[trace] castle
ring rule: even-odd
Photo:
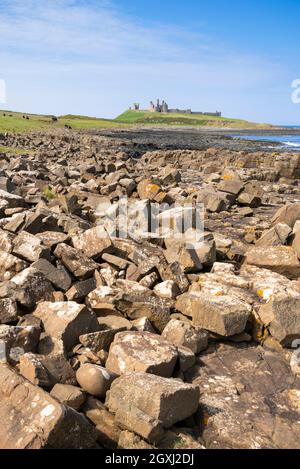
[[[151,112],[170,113],[190,114],[195,115],[205,115],[210,116],[221,117],[222,113],[218,111],[214,112],[207,112],[193,111],[190,109],[170,109],[168,105],[164,100],[162,100],[161,104],[159,99],[158,98],[156,103],[155,105],[153,101],[150,102],[150,108],[147,110]],[[139,111],[140,107],[139,103],[134,103],[134,110]]]

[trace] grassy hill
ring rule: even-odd
[[[161,113],[142,111],[128,110],[115,119],[116,122],[129,124],[154,125],[201,126],[217,127],[244,128],[267,128],[271,126],[267,124],[258,124],[249,122],[244,120],[221,117],[203,115],[171,113]]]
[[[102,128],[115,127],[119,125],[111,120],[82,116],[70,115],[60,116],[57,121],[53,121],[53,116],[13,112],[11,111],[0,111],[0,132],[23,132],[40,129],[63,128],[66,124],[76,129],[93,128]]]
[[[47,129],[62,128],[66,125],[70,126],[75,129],[96,129],[136,125],[164,125],[185,126],[206,127],[229,128],[237,129],[248,128],[271,128],[266,124],[257,124],[248,122],[243,120],[201,115],[157,113],[153,113],[145,111],[138,111],[128,110],[113,120],[100,118],[76,115],[66,115],[58,117],[57,120],[53,120],[54,116],[23,113],[8,111],[0,111],[0,133],[8,131],[17,133],[41,129]]]

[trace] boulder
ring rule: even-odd
[[[112,243],[106,231],[100,226],[97,226],[93,228],[86,231],[79,235],[72,238],[74,248],[82,252],[86,257],[91,258],[95,258],[99,257],[111,247]]]
[[[6,365],[0,365],[0,398],[1,402],[0,413],[0,449],[39,449],[43,448],[54,449],[91,448],[95,445],[96,436],[94,428],[83,416],[72,409],[61,404],[41,388],[35,386]]]
[[[82,390],[75,386],[57,383],[51,390],[50,395],[63,404],[72,408],[75,410],[79,410],[85,402],[85,394]]]
[[[245,264],[252,265],[273,271],[285,276],[290,279],[296,279],[300,277],[300,263],[296,253],[291,246],[272,246],[268,247],[255,247],[246,252]]]
[[[300,296],[296,297],[291,297],[281,293],[272,297],[270,301],[259,308],[258,315],[263,324],[267,327],[271,335],[284,346],[291,346],[294,340],[300,339]]]
[[[158,335],[145,332],[127,331],[129,332],[121,332],[117,334],[110,348],[108,358],[106,364],[107,369],[117,374],[122,374],[134,371],[136,372],[141,371],[167,377],[171,377],[178,357],[178,353],[176,347],[169,342],[165,340]]]
[[[13,249],[12,253],[17,256],[28,262],[34,262],[41,258],[50,259],[50,252],[48,248],[44,246],[41,239],[36,236],[23,231],[14,238],[13,243]]]
[[[222,336],[230,336],[241,333],[245,330],[246,324],[251,312],[251,308],[249,304],[239,299],[235,296],[229,294],[217,293],[215,296],[208,292],[185,293],[178,298],[176,304],[176,309],[186,315],[192,317],[193,326],[198,326],[209,331],[216,333]]]
[[[137,373],[127,373],[116,379],[113,383],[110,390],[107,395],[106,404],[110,411],[116,415],[116,420],[126,428],[138,434],[150,442],[157,442],[161,440],[164,434],[163,429],[170,427],[195,413],[198,407],[200,394],[198,387],[175,380],[161,377],[145,373],[139,372]]]
[[[42,320],[45,332],[54,338],[62,340],[66,351],[68,351],[79,342],[79,336],[86,333],[93,332],[99,329],[99,325],[96,316],[93,311],[84,306],[74,302],[57,302],[53,303],[45,302],[41,302],[34,311],[34,315]]]
[[[193,353],[198,354],[202,351],[206,349],[208,345],[208,334],[200,328],[194,326],[188,322],[179,320],[172,320],[167,324],[161,336],[170,342],[178,346],[182,346],[190,349]]]
[[[76,371],[76,378],[82,389],[90,394],[90,395],[101,398],[105,398],[107,392],[116,376],[115,374],[110,372],[106,369],[98,365],[88,363],[83,365]]]

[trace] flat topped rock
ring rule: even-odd
[[[166,377],[171,377],[178,357],[177,348],[167,341],[162,338],[158,335],[145,332],[132,331],[122,332],[117,334],[110,348],[109,355],[106,364],[107,369],[120,375],[121,374],[136,371],[142,371]]]
[[[64,406],[46,392],[31,383],[7,366],[0,364],[0,449],[29,449],[54,448],[58,449],[69,448],[90,448],[94,446],[96,437],[94,429],[84,417],[70,408]]]
[[[300,263],[297,255],[291,246],[272,246],[270,247],[256,247],[247,251],[245,262],[249,265],[254,265],[261,268],[266,268],[285,276],[290,279],[296,279],[300,277]]]
[[[107,395],[106,404],[110,411],[116,414],[118,419],[118,412],[122,413],[122,408],[127,408],[126,403],[130,403],[130,408],[127,412],[127,427],[130,427],[130,414],[134,417],[134,409],[137,409],[145,415],[150,417],[161,423],[163,427],[167,428],[180,421],[190,416],[197,410],[199,401],[200,394],[199,387],[176,380],[161,377],[145,373],[128,373],[118,378],[113,382],[110,390]]]

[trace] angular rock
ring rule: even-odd
[[[61,243],[55,249],[54,253],[57,258],[61,259],[63,263],[68,270],[73,273],[75,277],[83,280],[87,278],[92,276],[94,272],[99,266],[91,259],[83,255],[82,255],[80,251],[69,246],[67,244]]]
[[[14,365],[20,361],[20,357],[27,352],[34,352],[36,351],[40,335],[40,329],[30,326],[16,326],[0,325],[0,361]]]
[[[8,324],[17,321],[18,317],[17,306],[16,301],[11,298],[3,298],[5,299],[0,299],[0,324]]]
[[[85,394],[82,390],[75,386],[63,384],[57,384],[51,389],[50,395],[59,401],[63,404],[69,406],[75,410],[79,410],[85,402]]]
[[[23,306],[29,309],[33,309],[38,302],[43,301],[49,301],[53,300],[53,294],[54,290],[51,284],[45,277],[42,273],[32,267],[31,267],[24,270],[20,273],[16,275],[11,279],[11,283],[15,286],[14,298]]]
[[[89,258],[95,258],[99,257],[111,247],[112,243],[106,231],[102,227],[98,226],[86,231],[80,235],[72,238],[73,246],[74,244],[75,249],[82,251],[85,256]]]
[[[160,425],[165,428],[169,428],[174,424],[194,414],[198,408],[200,392],[198,387],[175,380],[161,377],[150,374],[138,372],[139,373],[128,373],[116,379],[113,383],[106,399],[106,404],[110,411],[116,414],[116,419],[126,426],[128,429],[137,433],[150,441],[159,441],[163,435]]]
[[[177,349],[170,343],[157,335],[145,332],[139,332],[130,331],[126,332],[121,332],[117,334],[110,348],[108,358],[106,364],[107,369],[117,374],[122,374],[134,371],[136,372],[141,371],[167,377],[171,377],[178,357]]]
[[[47,393],[31,383],[5,365],[0,365],[0,397],[1,401],[0,416],[0,449],[19,449],[62,448],[90,448],[94,446],[96,435],[94,429],[82,415],[60,404]]]
[[[236,297],[231,295],[218,294],[213,297],[211,294],[201,293],[185,293],[178,298],[176,304],[176,309],[186,315],[192,317],[194,325],[223,336],[231,336],[239,333],[245,330],[246,324],[251,312],[251,308],[249,304],[240,300]]]
[[[253,265],[262,268],[271,270],[287,277],[290,279],[296,279],[300,277],[300,263],[296,253],[291,246],[274,246],[269,247],[256,247],[249,250],[246,254],[245,263],[249,265]]]
[[[9,280],[16,274],[20,272],[26,268],[27,267],[27,263],[13,255],[8,253],[1,250],[0,251],[0,282],[4,281]]]
[[[64,270],[58,269],[46,259],[40,259],[31,265],[31,266],[43,274],[52,284],[56,288],[65,292],[71,287],[72,280],[69,274]]]
[[[268,329],[271,335],[283,345],[286,346],[291,346],[294,340],[300,339],[300,296],[296,297],[289,297],[283,294],[277,294],[266,304],[261,306],[258,312],[259,318]]]
[[[195,327],[191,324],[189,322],[177,320],[172,320],[167,324],[161,336],[170,342],[178,346],[182,346],[190,349],[193,353],[198,354],[202,351],[206,349],[208,345],[208,334],[199,327]]]
[[[41,240],[37,237],[29,233],[23,231],[14,238],[13,243],[13,249],[12,253],[17,256],[28,262],[34,262],[41,258],[50,259],[50,253],[48,249],[43,245]]]
[[[74,302],[55,302],[57,303],[41,302],[34,311],[34,315],[42,320],[44,329],[46,333],[55,338],[63,341],[65,349],[69,352],[74,345],[78,344],[79,336],[83,334],[96,331],[99,327],[97,319],[94,313],[84,305],[81,305]]]

